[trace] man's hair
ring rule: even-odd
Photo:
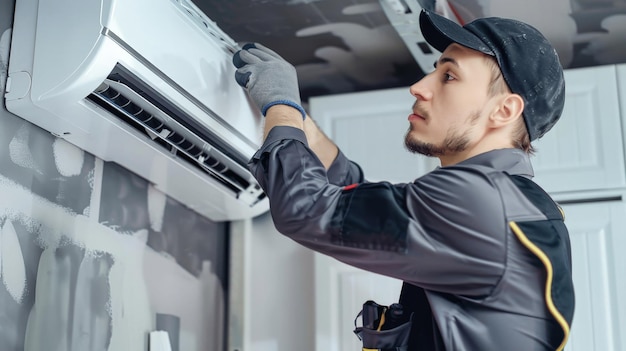
[[[487,65],[491,72],[490,82],[488,88],[488,93],[490,97],[500,94],[507,93],[511,93],[511,91],[503,77],[502,73],[496,60],[493,56],[485,55],[484,56]],[[528,154],[533,154],[535,151],[531,143],[529,135],[524,121],[524,117],[522,115],[516,123],[515,128],[512,134],[514,148],[515,147],[522,150]]]

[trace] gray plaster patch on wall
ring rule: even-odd
[[[158,190],[151,184],[148,188],[147,199],[150,222],[150,226],[152,230],[158,232],[162,231],[163,225],[163,220],[167,199],[166,195],[162,192]]]
[[[199,215],[182,204],[164,195],[145,180],[133,174],[115,163],[105,162],[103,171],[102,196],[99,218],[100,223],[122,233],[132,233],[142,229],[149,229],[148,244],[152,249],[172,257],[179,264],[196,277],[201,276],[203,261],[212,261],[213,270],[225,288],[226,278],[227,241],[226,234],[229,224],[225,222],[217,223]]]
[[[105,162],[103,166],[103,177],[101,189],[102,197],[99,216],[98,216],[100,223],[122,233],[132,233],[138,230],[150,227],[150,220],[148,210],[148,194],[149,182],[142,178],[126,170],[118,164],[110,162]]]
[[[152,314],[143,280],[142,258],[146,239],[139,239],[134,236],[119,234],[87,217],[73,213],[62,207],[36,196],[18,184],[4,177],[0,177],[0,192],[6,195],[0,198],[0,218],[6,223],[18,224],[23,228],[20,233],[36,237],[30,242],[42,250],[37,260],[36,274],[26,278],[30,298],[22,302],[32,304],[23,330],[24,350],[31,351],[47,349],[52,351],[81,350],[135,349],[144,348],[143,335],[152,328]],[[24,255],[24,263],[32,261],[32,257]],[[0,340],[4,350],[8,340]],[[38,213],[37,219],[31,217],[31,213]]]
[[[56,166],[58,171],[62,176],[66,177],[79,176],[81,173],[85,158],[85,151],[62,139],[58,138],[53,143],[53,153]]]
[[[110,255],[98,251],[85,249],[89,245],[61,232],[70,233],[75,214],[45,200],[29,194],[28,190],[6,178],[0,176],[0,190],[4,195],[0,201],[1,240],[4,248],[2,257],[3,267],[18,271],[22,268],[19,279],[8,280],[5,270],[2,275],[5,289],[0,289],[0,321],[3,327],[0,336],[1,350],[106,350],[111,336],[110,298],[108,285],[109,271],[114,261]],[[31,218],[29,208],[34,209],[34,213],[45,213],[42,221]],[[67,223],[67,227],[58,226],[59,222]],[[16,300],[18,290],[22,295]],[[13,251],[7,253],[7,246]],[[90,339],[86,344],[85,335]]]
[[[112,333],[111,326],[112,322],[109,310],[110,294],[108,279],[113,260],[111,254],[88,252],[66,240],[57,248],[48,248],[43,251],[38,267],[35,294],[35,302],[29,316],[25,336],[25,351],[48,350],[85,350],[104,351],[108,349]]]
[[[26,274],[25,270],[24,259],[16,231],[11,221],[7,220],[2,226],[0,230],[0,276],[5,287],[16,303],[21,303],[26,289]]]
[[[11,161],[18,166],[29,170],[41,176],[43,173],[39,168],[30,150],[29,143],[30,130],[31,130],[30,126],[26,124],[22,124],[9,144],[9,156]]]
[[[26,225],[20,221],[13,220],[6,218],[0,218],[0,223],[4,223],[5,227],[7,222],[10,222],[17,235],[19,241],[19,245],[25,271],[25,288],[21,301],[17,302],[2,283],[0,285],[0,326],[0,349],[4,351],[23,351],[28,317],[34,303],[34,293],[39,259],[43,250],[33,230],[37,230],[30,223]]]
[[[53,136],[49,133],[7,112],[4,108],[0,127],[0,173],[29,189],[34,193],[50,201],[66,207],[76,213],[84,213],[90,204],[93,185],[90,180],[95,164],[95,157],[80,150]],[[64,157],[58,152],[63,148]]]

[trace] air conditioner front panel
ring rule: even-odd
[[[204,27],[192,21],[194,8],[184,8],[184,2],[173,0],[152,1],[148,0],[136,1],[121,1],[115,1],[114,12],[103,25],[111,34],[119,39],[125,47],[132,48],[162,73],[179,84],[181,89],[198,99],[199,104],[210,107],[216,116],[228,116],[228,123],[256,144],[260,139],[259,130],[261,119],[252,125],[247,117],[251,113],[256,113],[256,109],[251,109],[245,93],[234,79],[235,70],[232,64],[232,55],[236,49],[234,42],[217,31]],[[135,25],[138,16],[144,16],[151,19],[141,26]],[[146,40],[146,32],[149,36],[155,40]],[[246,103],[232,103],[235,101],[246,101]],[[169,47],[173,49],[165,51],[163,47]]]
[[[157,81],[167,78],[170,82],[160,83],[155,80],[155,88],[159,88],[169,95],[169,90],[176,89],[178,94],[186,95],[186,99],[197,106],[184,106],[210,127],[211,122],[217,122],[237,132],[252,145],[258,145],[261,139],[260,128],[262,120],[242,89],[236,84],[231,60],[233,44],[222,40],[199,28],[185,16],[172,0],[149,1],[143,0],[127,1],[105,1],[102,7],[86,6],[97,1],[81,1],[81,16],[67,15],[58,10],[64,8],[56,2],[40,1],[39,12],[47,15],[38,17],[36,54],[33,69],[37,74],[33,76],[32,99],[37,102],[63,95],[73,98],[80,95],[85,96],[101,82],[118,62],[135,71],[138,76],[162,75]],[[59,25],[59,18],[67,25]],[[205,109],[200,113],[192,110]],[[82,130],[81,122],[75,121]],[[258,118],[249,119],[250,114]],[[108,12],[102,9],[113,9]]]

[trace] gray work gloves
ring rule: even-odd
[[[273,51],[257,43],[247,43],[242,48],[233,55],[233,63],[236,68],[235,78],[238,84],[247,89],[249,95],[261,111],[264,117],[269,107],[280,104],[287,105],[295,108],[302,113],[303,119],[306,118],[306,113],[301,105],[298,82],[295,68],[276,53]]]

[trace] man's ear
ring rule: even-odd
[[[515,121],[520,118],[523,112],[524,106],[524,101],[522,97],[517,94],[510,93],[503,96],[502,97],[497,109],[495,110],[490,119],[494,127],[500,127],[511,123]]]

